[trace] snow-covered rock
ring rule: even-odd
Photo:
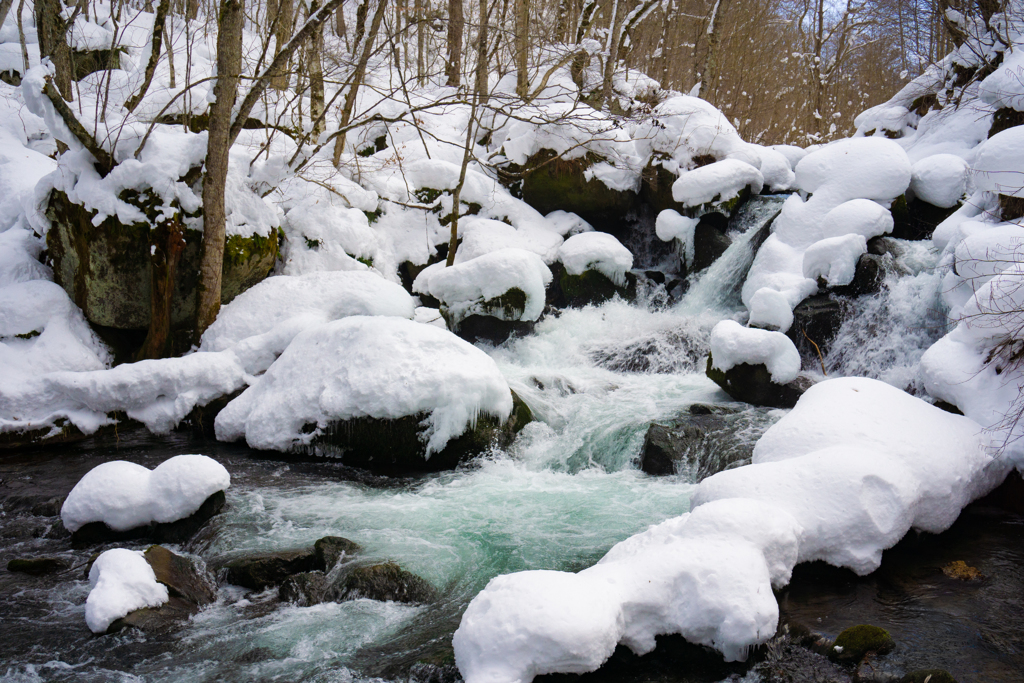
[[[920,160],[913,165],[910,189],[916,197],[935,206],[949,208],[955,206],[962,198],[966,191],[970,168],[966,161],[961,157],[953,154],[936,154]]]
[[[142,552],[118,548],[102,552],[90,568],[89,579],[92,588],[87,599],[85,610],[86,623],[92,632],[98,634],[105,633],[113,622],[136,610],[148,607],[158,607],[170,600],[167,587],[157,582],[154,571]]]
[[[307,446],[339,422],[356,418],[397,419],[421,415],[425,458],[443,449],[449,441],[463,434],[485,415],[504,422],[513,410],[511,391],[494,361],[484,352],[444,330],[400,318],[353,316],[311,328],[300,333],[263,376],[218,414],[215,425],[218,440],[245,439],[252,448],[287,451]]]
[[[758,168],[737,159],[726,159],[683,173],[672,186],[672,195],[674,200],[687,207],[693,207],[713,202],[718,203],[726,202],[738,196],[742,190],[749,188],[752,193],[756,194],[760,192],[764,184],[764,179]]]
[[[579,275],[588,270],[595,270],[602,274],[618,286],[625,285],[625,274],[633,266],[633,257],[630,251],[611,235],[599,232],[588,232],[572,236],[564,242],[559,251],[559,259],[570,275]]]
[[[858,234],[848,234],[843,236],[827,238],[813,244],[804,252],[803,267],[804,276],[812,279],[823,278],[830,287],[849,285],[853,281],[857,262],[860,256],[868,251],[865,236]]]
[[[978,148],[973,166],[973,181],[977,189],[999,194],[1017,197],[1024,197],[1024,126],[1016,126],[1000,132],[990,138]]]
[[[799,353],[791,340],[784,334],[774,331],[745,327],[732,320],[726,320],[717,324],[712,331],[710,343],[713,367],[725,372],[742,363],[753,365],[764,364],[767,368],[774,383],[785,384],[795,379],[799,373],[801,365]]]
[[[156,523],[168,523],[183,519],[195,513],[210,496],[230,487],[230,476],[225,468],[213,459],[202,455],[180,455],[168,459],[152,471],[140,465],[124,461],[111,461],[93,468],[74,487],[63,504],[61,517],[65,527],[73,533],[91,522],[102,522],[115,531],[124,531]]]

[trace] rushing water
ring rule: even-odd
[[[726,402],[729,398],[703,375],[708,333],[715,322],[739,311],[738,289],[754,255],[749,241],[779,208],[777,198],[756,198],[734,222],[734,243],[721,259],[691,283],[683,299],[669,306],[664,291],[648,290],[635,305],[616,301],[550,316],[537,325],[535,334],[489,350],[512,385],[537,416],[508,452],[494,452],[457,471],[405,480],[367,480],[334,463],[289,461],[179,434],[161,440],[141,432],[97,438],[80,445],[0,458],[2,563],[14,557],[56,555],[72,560],[79,568],[54,577],[1,576],[0,680],[356,681],[404,678],[415,661],[449,654],[451,637],[468,602],[495,575],[527,569],[579,570],[594,563],[615,543],[653,524],[687,511],[695,473],[659,478],[640,473],[635,462],[650,422],[673,419],[693,403]],[[135,631],[93,638],[84,624],[84,604],[89,588],[79,569],[91,551],[70,551],[66,539],[45,537],[46,519],[26,514],[34,502],[65,493],[83,473],[103,460],[128,459],[152,467],[175,454],[199,451],[220,460],[233,475],[227,508],[185,547],[171,546],[214,565],[251,552],[307,547],[324,535],[339,535],[360,543],[365,558],[392,560],[429,581],[440,593],[436,602],[418,607],[362,600],[305,607],[279,603],[274,588],[258,595],[222,583],[217,601],[172,634],[143,635]],[[883,345],[904,344],[907,352],[885,364],[865,348],[853,353],[873,332],[845,327],[829,367],[900,381],[933,332],[893,337]],[[918,274],[888,283],[892,295],[863,305],[862,317],[893,335],[894,319],[912,331],[928,322],[904,323],[936,287],[924,266]],[[779,412],[751,411],[746,426],[752,441],[778,417]]]

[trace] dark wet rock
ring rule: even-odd
[[[115,216],[108,217],[97,225],[93,224],[94,213],[70,201],[63,192],[53,191],[49,197],[46,214],[53,224],[47,235],[47,249],[53,264],[54,280],[60,284],[92,324],[118,329],[147,329],[150,320],[152,273],[151,253],[153,233],[150,222],[163,221],[160,204],[146,193],[124,192],[120,198],[138,207],[147,217],[146,221],[124,226]],[[265,278],[276,262],[278,251],[278,232],[273,230],[270,235],[228,236],[225,244],[222,291],[222,302],[226,304],[239,294]],[[171,319],[173,349],[186,351],[192,343],[188,331],[194,315],[202,240],[199,231],[185,230],[185,246],[176,272]]]
[[[200,566],[194,559],[177,554],[159,545],[153,545],[144,552],[145,559],[153,569],[157,581],[168,587],[169,594],[197,606],[209,604],[216,600],[216,584],[213,577],[204,566]]]
[[[876,293],[881,289],[885,276],[884,258],[873,254],[866,253],[861,255],[856,265],[854,277],[850,284],[841,289],[842,293],[857,296]]]
[[[342,537],[334,536],[327,536],[315,541],[314,550],[316,566],[323,571],[327,572],[334,568],[343,558],[356,554],[361,549],[358,544]]]
[[[1001,485],[982,498],[976,501],[973,505],[980,508],[992,508],[1007,511],[1019,515],[1024,515],[1024,479],[1017,470],[1012,470]]]
[[[688,272],[699,272],[713,264],[728,248],[732,242],[727,234],[728,222],[723,214],[715,212],[702,216],[694,231],[694,255],[693,262],[689,265]]]
[[[23,540],[44,538],[49,539],[64,539],[70,536],[59,518],[32,516],[10,518],[0,529],[0,538]]]
[[[835,641],[829,655],[835,661],[843,663],[858,663],[867,653],[872,652],[883,655],[892,651],[895,647],[895,643],[889,633],[880,627],[862,624],[848,628],[841,632]]]
[[[316,556],[314,550],[295,550],[249,556],[233,560],[224,565],[227,581],[232,584],[259,591],[271,586],[279,585],[291,575],[312,571],[316,568]]]
[[[794,322],[786,333],[800,352],[801,358],[814,363],[819,363],[819,352],[821,357],[827,355],[831,345],[839,331],[845,315],[845,302],[826,294],[809,297],[796,306],[793,312]]]
[[[605,275],[595,270],[587,270],[578,275],[569,274],[563,267],[552,268],[554,278],[548,293],[548,303],[558,308],[573,307],[581,307],[599,304],[617,296],[631,302],[636,296],[637,278],[631,271],[625,274],[625,284],[621,286],[617,285]]]
[[[295,574],[284,579],[279,588],[279,600],[292,603],[302,606],[310,606],[324,602],[329,588],[329,584],[326,575],[321,571],[313,571]]]
[[[410,668],[408,676],[408,683],[462,683],[463,679],[454,661],[443,664],[438,664],[426,662],[417,662]]]
[[[694,330],[681,328],[661,330],[643,335],[635,340],[606,342],[592,346],[588,349],[588,355],[597,365],[618,372],[667,373],[692,372],[700,369],[707,349],[708,341],[706,334],[694,334]]]
[[[152,568],[158,582],[168,587],[169,601],[158,607],[137,610],[113,622],[106,633],[112,633],[128,627],[137,628],[147,633],[166,633],[177,629],[191,616],[216,599],[215,581],[208,571],[194,560],[174,553],[156,544],[145,551],[145,558]]]
[[[363,598],[381,601],[391,601],[407,603],[422,603],[432,601],[436,594],[432,586],[422,578],[403,569],[393,561],[379,564],[357,567],[346,573],[329,592],[329,597],[338,602]]]
[[[895,239],[889,236],[876,236],[867,241],[867,253],[879,256],[890,255],[894,260],[902,256],[905,250],[903,246]]]
[[[521,337],[532,333],[536,323],[532,321],[510,321],[491,316],[479,315],[470,315],[458,322],[453,331],[461,338],[473,343],[480,341],[488,342],[495,345],[501,344],[511,337]]]
[[[648,429],[640,456],[640,470],[652,475],[668,475],[688,473],[698,482],[718,472],[748,463],[751,457],[754,443],[773,421],[765,418],[766,411],[748,411],[740,412],[721,406],[707,406],[696,403],[688,412],[665,424],[653,423]]]
[[[709,353],[706,368],[706,375],[715,382],[734,399],[755,405],[778,408],[790,408],[794,406],[801,395],[813,384],[813,380],[803,375],[786,384],[778,384],[772,381],[770,373],[764,364],[753,365],[744,363],[735,366],[726,372],[713,367],[713,359]]]
[[[921,669],[908,673],[898,681],[901,683],[957,683],[956,679],[947,671],[942,669]]]
[[[492,416],[481,414],[474,425],[462,435],[449,441],[442,450],[426,458],[426,439],[422,437],[426,413],[394,419],[358,418],[336,422],[314,441],[314,449],[317,453],[331,457],[338,457],[344,465],[368,470],[380,474],[399,476],[413,473],[449,470],[495,446],[507,447],[515,436],[533,417],[529,407],[513,392],[513,412],[504,422]]]
[[[654,283],[663,285],[666,284],[666,275],[664,272],[656,270],[647,270],[642,272],[646,278]]]
[[[935,227],[955,211],[959,205],[948,208],[937,207],[920,199],[915,199],[909,202],[904,195],[895,200],[890,208],[894,221],[894,227],[891,233],[891,237],[899,239],[914,240],[930,239]]]
[[[75,442],[84,440],[89,437],[64,418],[59,418],[52,427],[44,427],[35,429],[15,430],[0,432],[0,451],[22,449],[35,446],[45,445],[50,446]]]
[[[764,659],[753,667],[764,683],[846,683],[850,681],[850,676],[846,671],[816,650],[812,641],[793,635],[780,635],[769,641],[764,649]]]
[[[126,52],[125,48],[119,47],[112,49],[80,50],[73,51],[71,60],[74,70],[74,78],[79,81],[92,73],[103,70],[113,70],[121,68],[121,53]]]
[[[40,576],[65,571],[71,567],[70,562],[63,558],[43,557],[37,558],[22,558],[14,559],[8,562],[7,567],[8,571],[12,572],[23,573],[35,576]]]
[[[590,167],[605,160],[592,153],[574,160],[558,159],[553,151],[544,148],[528,159],[524,167],[526,171],[522,181],[522,199],[545,216],[556,209],[575,213],[596,228],[613,232],[621,228],[637,204],[638,196],[635,192],[613,190],[596,178],[587,179],[585,174]]]
[[[225,492],[219,491],[208,497],[196,512],[185,518],[171,523],[157,523],[122,531],[113,530],[103,522],[92,522],[84,525],[71,534],[74,547],[86,547],[103,543],[140,539],[150,539],[159,543],[183,543],[196,534],[210,519],[221,512],[225,504]]]

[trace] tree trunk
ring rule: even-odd
[[[486,101],[488,96],[488,76],[489,14],[488,0],[478,0],[479,12],[479,25],[477,49],[477,63],[475,83],[475,89],[480,102]]]
[[[529,35],[529,0],[515,0],[515,60],[517,75],[516,95],[525,100],[528,96],[529,89],[528,59],[530,46]]]
[[[170,0],[160,0],[154,19],[151,37],[151,49],[144,75],[144,79],[139,91],[127,100],[124,106],[129,112],[133,112],[145,95],[152,81],[161,51],[166,18],[170,10]]]
[[[71,51],[66,39],[67,26],[61,15],[63,7],[60,0],[35,0],[34,5],[40,58],[49,57],[54,65],[55,71],[54,81],[63,98],[67,101],[73,101],[71,63]]]
[[[313,137],[319,136],[324,131],[324,123],[322,116],[325,104],[324,78],[322,65],[323,39],[323,29],[321,25],[313,32],[306,54],[307,70],[310,86],[310,116],[313,123]],[[320,8],[319,0],[310,0],[309,12],[311,16]]]
[[[0,26],[2,26],[6,18],[13,3],[13,0],[0,0]]]
[[[218,77],[214,86],[214,101],[210,108],[210,117],[203,194],[204,227],[199,279],[195,337],[196,342],[216,318],[221,302],[221,286],[225,240],[225,188],[231,142],[232,112],[237,93],[241,65],[244,16],[243,0],[221,0],[217,46],[217,69]]]
[[[30,68],[30,63],[23,23],[23,17],[22,17],[25,0],[19,0],[19,4],[17,10],[17,24],[22,55],[24,73],[27,73]]]
[[[280,52],[291,36],[294,21],[293,14],[294,0],[279,0],[277,11],[275,30],[276,39],[275,56]],[[288,89],[290,79],[290,72],[286,65],[272,78],[271,85],[274,89],[281,91]]]
[[[424,0],[414,0],[414,10],[416,19],[417,45],[417,84],[421,85],[425,84],[426,74],[425,64],[426,34],[426,18],[423,4]]]
[[[136,356],[136,360],[163,358],[172,354],[169,346],[174,289],[177,269],[186,244],[180,222],[174,217],[155,226],[151,233],[151,312],[149,329],[145,341]]]
[[[447,38],[448,42],[448,60],[446,68],[447,85],[457,87],[461,84],[462,58],[463,35],[464,29],[463,0],[448,0],[448,7],[449,17]]]
[[[613,88],[613,78],[617,64],[619,46],[620,42],[619,37],[622,20],[619,4],[620,0],[613,0],[612,13],[606,48],[607,56],[605,64],[602,87],[602,101],[607,109],[611,107]]]
[[[339,121],[339,128],[343,128],[351,121],[354,111],[358,91],[364,79],[367,65],[372,52],[374,43],[385,13],[387,5],[387,0],[378,0],[378,4],[372,20],[369,32],[365,35],[361,55],[352,76]],[[335,166],[339,166],[345,143],[345,135],[341,134],[336,139],[333,154],[333,162]]]

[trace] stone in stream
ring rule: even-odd
[[[844,302],[827,294],[809,297],[796,306],[793,312],[794,320],[786,334],[793,342],[803,359],[819,364],[819,351],[822,358],[826,355],[842,324],[844,315]]]
[[[326,536],[316,541],[314,545],[315,563],[321,571],[327,572],[334,568],[342,558],[355,554],[361,549],[358,544],[342,537],[334,536]]]
[[[627,271],[625,275],[626,283],[620,287],[605,275],[593,269],[585,270],[578,275],[569,274],[561,264],[552,264],[551,269],[553,278],[547,293],[547,303],[557,308],[579,308],[588,305],[596,305],[617,296],[628,301],[635,299],[637,290],[637,274]]]
[[[407,603],[421,603],[430,601],[436,596],[432,586],[422,578],[403,569],[394,562],[385,562],[380,564],[358,567],[345,574],[328,592],[329,598],[338,602],[363,598],[382,601],[391,601]]]
[[[709,353],[706,369],[706,375],[715,382],[734,399],[758,406],[781,408],[792,408],[799,398],[815,382],[805,375],[801,375],[791,382],[784,384],[774,384],[765,364],[755,364],[741,363],[725,371],[713,367],[713,360]]]
[[[837,662],[857,664],[868,653],[887,654],[895,648],[895,643],[889,633],[884,629],[871,625],[856,625],[843,630],[836,639],[829,654],[830,658]]]
[[[167,523],[156,523],[138,527],[124,531],[116,531],[103,522],[91,522],[84,525],[71,534],[73,546],[81,548],[104,543],[138,539],[149,539],[162,543],[181,543],[191,538],[214,516],[222,511],[226,500],[224,491],[217,491],[208,497],[196,512],[183,519]]]
[[[279,587],[279,600],[289,602],[302,606],[310,606],[324,602],[330,585],[323,571],[304,572],[287,577]]]
[[[226,581],[252,590],[261,591],[270,586],[279,585],[290,576],[316,569],[316,553],[311,549],[260,554],[230,561],[224,567],[226,571]]]
[[[14,559],[8,562],[7,567],[8,571],[13,572],[23,573],[35,576],[45,575],[60,572],[69,569],[71,566],[69,562],[63,558],[41,557],[39,558],[22,558]]]
[[[168,602],[156,608],[145,608],[134,611],[112,623],[106,632],[111,633],[127,627],[134,627],[148,633],[160,633],[172,630],[203,607],[215,601],[216,597],[215,581],[208,571],[190,558],[176,554],[159,545],[154,545],[147,549],[144,554],[146,560],[152,568],[157,581],[167,587],[169,596]]]
[[[898,683],[957,683],[956,679],[947,671],[942,669],[922,669],[907,673]]]

